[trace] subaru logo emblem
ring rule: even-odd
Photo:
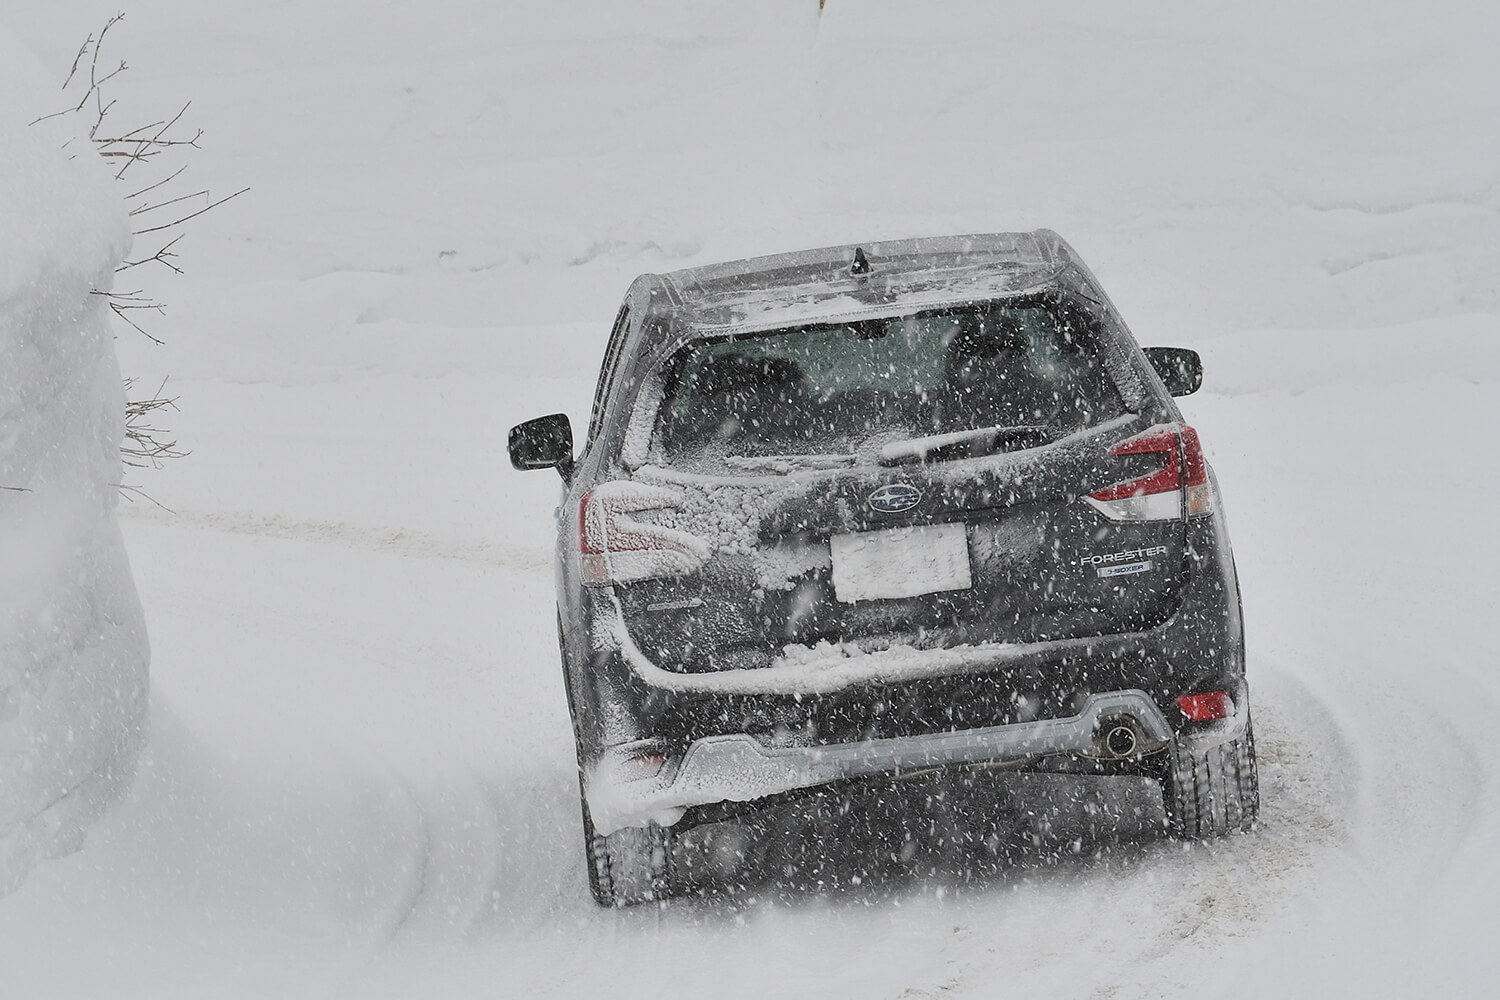
[[[922,493],[913,485],[906,483],[896,483],[880,487],[869,496],[867,502],[870,508],[878,513],[900,513],[914,508],[922,500]]]

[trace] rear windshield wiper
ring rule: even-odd
[[[1040,446],[1051,442],[1055,438],[1052,429],[1038,425],[994,426],[937,434],[888,443],[879,450],[880,465],[895,465],[907,462],[924,462],[985,455]]]
[[[799,469],[822,470],[848,468],[854,464],[856,456],[849,454],[788,454],[784,455],[749,456],[725,456],[724,463],[732,468],[748,471],[771,472],[785,475]]]

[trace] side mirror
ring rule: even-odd
[[[1172,396],[1185,396],[1195,392],[1202,386],[1203,372],[1201,359],[1197,352],[1190,349],[1169,347],[1148,347],[1143,349],[1146,357]]]
[[[570,421],[566,414],[558,413],[533,419],[511,428],[508,435],[508,448],[512,465],[519,470],[555,468],[566,478],[571,471],[573,463],[573,441]]]

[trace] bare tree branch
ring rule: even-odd
[[[32,124],[71,113],[88,115],[87,136],[96,154],[111,164],[117,180],[133,170],[160,173],[125,196],[128,217],[137,225],[162,217],[172,220],[136,229],[138,257],[120,262],[116,273],[155,263],[181,275],[176,248],[184,235],[183,224],[247,192],[247,187],[214,201],[207,188],[186,194],[173,194],[171,186],[185,171],[188,163],[173,165],[168,162],[198,146],[204,131],[196,128],[189,133],[183,122],[192,102],[185,102],[173,115],[130,127],[119,127],[115,100],[106,93],[107,86],[129,67],[123,59],[111,68],[100,62],[107,34],[125,15],[120,12],[108,20],[96,36],[90,33],[75,55],[62,88],[65,94],[82,93],[64,109],[37,119]],[[165,380],[146,398],[137,398],[135,379],[126,379],[126,431],[120,454],[127,468],[158,468],[164,460],[185,455],[174,438],[157,424],[166,411],[176,411],[176,397],[164,396]],[[109,310],[120,320],[156,344],[163,343],[136,319],[143,311],[164,314],[164,303],[138,289],[93,292],[106,298]],[[131,500],[138,496],[157,502],[137,487],[121,483],[118,489]],[[204,204],[189,212],[190,203],[200,199]]]
[[[141,189],[126,196],[126,201],[130,202],[157,188],[169,183],[181,174],[186,168],[188,164],[184,163],[177,170],[165,177]]]
[[[95,40],[91,32],[76,54],[74,60],[61,89],[66,91],[77,72],[85,55],[89,51]]]
[[[139,205],[128,212],[128,216],[134,216],[153,211],[194,198],[208,196],[209,192],[205,189],[180,196],[156,203]]]
[[[134,235],[144,235],[171,228],[198,216],[229,201],[251,189],[247,187],[239,190],[230,195],[209,204],[198,210],[169,223],[141,230],[134,231]]]
[[[146,331],[127,314],[131,310],[151,310],[164,315],[164,304],[141,296],[138,292],[104,292],[96,290],[92,294],[104,296],[108,301],[108,306],[115,315],[153,342],[159,345],[165,342]]]
[[[168,440],[166,431],[153,425],[153,415],[169,409],[175,411],[177,398],[164,396],[165,379],[149,397],[129,400],[126,406],[126,432],[121,451],[125,465],[136,468],[160,468],[163,459],[182,457],[188,453],[178,449],[175,438]],[[136,380],[127,378],[124,385],[128,394],[134,386]]]
[[[174,513],[173,509],[166,506],[138,486],[122,483],[115,484],[126,500],[133,502],[139,497],[148,501],[162,510]]]
[[[115,269],[116,273],[123,271],[129,268],[155,262],[160,263],[179,274],[183,273],[182,269],[172,262],[171,258],[176,258],[177,254],[170,250],[186,234],[179,234],[169,242],[155,251],[151,256],[137,260],[125,260]]]

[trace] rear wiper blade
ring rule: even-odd
[[[749,471],[766,471],[785,475],[796,469],[825,470],[851,467],[855,461],[855,456],[850,454],[786,454],[759,456],[725,456],[724,461],[729,467]]]
[[[914,461],[920,462],[981,455],[1039,446],[1051,442],[1054,438],[1053,431],[1048,427],[1037,425],[994,426],[943,433],[888,443],[880,449],[878,460],[881,465],[893,465]]]

